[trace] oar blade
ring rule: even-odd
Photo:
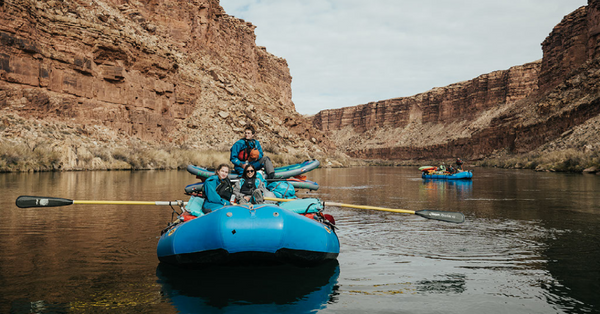
[[[415,212],[415,214],[425,218],[437,220],[454,223],[461,223],[465,221],[465,217],[462,213],[454,212],[443,211],[433,210],[420,210]]]
[[[20,208],[41,207],[47,207],[64,206],[73,204],[73,200],[61,198],[50,197],[28,196],[19,196],[16,200],[16,206]]]

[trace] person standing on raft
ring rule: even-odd
[[[254,139],[255,131],[253,127],[249,126],[244,129],[244,138],[241,139],[235,142],[231,149],[230,160],[234,165],[234,169],[238,174],[242,175],[246,165],[249,164],[253,165],[256,170],[258,170],[264,167],[268,179],[274,178],[274,168],[272,162],[269,157],[264,155],[262,148],[258,140]]]
[[[456,169],[460,171],[463,171],[463,160],[462,162],[461,158],[457,158],[456,163]]]

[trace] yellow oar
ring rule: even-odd
[[[171,206],[179,206],[186,205],[187,202],[179,201],[181,200],[175,201],[107,201],[85,200],[73,200],[62,198],[32,196],[19,196],[16,201],[16,205],[20,208],[41,207],[46,207],[65,206],[75,204],[85,204],[108,205],[148,205]]]
[[[462,213],[444,211],[432,210],[421,210],[417,211],[402,209],[393,209],[380,207],[360,205],[347,204],[324,201],[324,205],[327,205],[360,209],[367,209],[391,212],[400,213],[414,214],[426,218],[455,223],[460,223],[464,222],[465,218]],[[284,199],[278,198],[264,197],[265,201],[266,200],[281,202],[285,202],[292,201],[295,199]]]

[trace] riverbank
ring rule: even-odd
[[[229,163],[229,150],[209,150],[185,149],[172,146],[155,147],[144,145],[140,143],[127,147],[122,146],[112,147],[105,146],[91,147],[68,145],[61,145],[39,144],[33,147],[23,143],[0,142],[0,172],[23,172],[56,171],[114,170],[165,170],[186,169],[188,164],[201,165],[207,167],[215,167],[222,163]],[[272,152],[265,152],[272,160],[275,166],[280,166],[298,163],[315,157],[302,154],[291,155]],[[336,166],[344,166],[341,162],[325,159],[329,162],[329,167]]]
[[[167,170],[184,169],[190,164],[214,167],[224,162],[229,162],[229,150],[205,150],[180,148],[173,145],[149,146],[139,142],[124,146],[59,145],[46,143],[39,143],[32,147],[26,143],[0,142],[0,172],[72,171],[99,170]],[[515,169],[528,169],[538,171],[582,173],[595,173],[600,175],[600,151],[583,151],[572,149],[547,152],[534,152],[518,155],[502,153],[490,158],[473,161],[465,160],[465,167],[481,167]],[[353,159],[339,153],[332,156],[300,154],[282,154],[276,149],[265,146],[265,152],[272,160],[276,167],[292,164],[315,158],[321,160],[321,167],[330,168],[368,166],[403,166],[416,167],[427,165],[453,164],[456,160],[367,160]]]
[[[480,160],[471,161],[465,160],[465,167],[483,167],[494,168],[517,169],[528,169],[538,171],[560,172],[581,173],[594,173],[600,175],[600,152],[596,151],[581,151],[572,149],[547,152],[534,152],[520,155],[508,154],[499,154],[493,157]],[[412,166],[417,167],[425,165],[432,165],[434,166],[442,164],[451,165],[456,161],[453,159],[445,160],[405,160],[401,161],[375,160],[365,161],[365,165],[374,166]]]

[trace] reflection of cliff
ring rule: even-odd
[[[321,111],[313,119],[313,125],[322,130],[331,132],[334,142],[352,156],[366,158],[397,159],[433,159],[464,156],[474,159],[489,156],[502,150],[518,153],[528,152],[550,141],[567,135],[575,126],[600,123],[592,119],[600,116],[599,76],[600,62],[598,58],[600,27],[600,0],[590,0],[588,6],[580,8],[564,18],[553,30],[543,43],[543,60],[482,75],[474,79],[431,90],[414,96],[385,100],[352,107]],[[600,144],[590,139],[584,142],[574,139],[568,144],[580,148],[588,144],[588,148],[600,149]]]
[[[211,311],[219,309],[227,311],[238,311],[246,313],[276,313],[285,311],[293,308],[293,312],[306,313],[317,311],[324,308],[334,295],[340,270],[337,261],[332,261],[324,264],[309,268],[301,268],[288,265],[233,267],[214,267],[196,270],[176,268],[161,264],[157,269],[157,277],[165,295],[178,310],[185,313]]]
[[[547,269],[556,281],[543,284],[543,288],[547,290],[551,296],[560,296],[560,298],[550,299],[549,302],[565,310],[565,313],[597,313],[600,308],[600,301],[597,296],[600,289],[600,249],[599,243],[600,235],[599,231],[588,228],[583,232],[568,232],[558,235],[548,242],[548,249],[544,252],[545,258],[548,262]],[[587,225],[588,221],[578,221]],[[595,214],[590,219],[597,219]]]

